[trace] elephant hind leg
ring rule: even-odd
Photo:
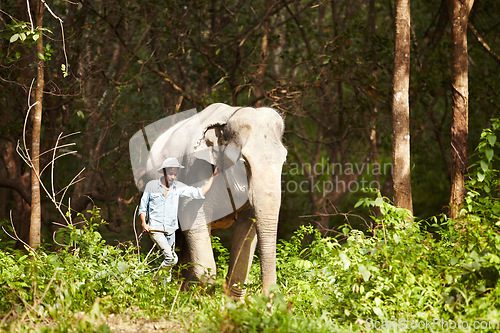
[[[245,294],[245,289],[243,286],[246,282],[251,265],[257,242],[255,221],[251,218],[249,213],[245,213],[240,215],[233,227],[229,267],[228,274],[226,278],[226,284],[225,288],[228,295],[233,298],[238,299],[242,298]]]

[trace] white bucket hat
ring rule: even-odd
[[[183,168],[185,167],[181,165],[176,158],[170,157],[168,158],[166,158],[162,165],[158,170],[158,172],[162,172],[163,169],[175,167],[178,168]]]

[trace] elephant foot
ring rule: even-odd
[[[182,283],[181,290],[184,291],[188,291],[192,289],[193,288],[198,289],[196,288],[200,288],[202,292],[204,292],[209,295],[213,295],[215,291],[215,286],[213,283],[207,282],[203,283],[199,281],[193,280],[189,281],[185,281]]]
[[[234,284],[230,287],[227,281],[224,285],[224,288],[226,295],[230,297],[234,300],[239,300],[243,299],[246,294],[246,288],[238,284]]]
[[[214,275],[211,274],[211,270],[205,268],[200,265],[191,264],[189,268],[182,270],[182,277],[184,281],[182,288],[183,291],[189,290],[193,286],[198,286],[205,290],[206,292],[211,293],[215,288],[214,284],[215,282]]]

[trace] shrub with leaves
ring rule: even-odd
[[[108,332],[116,317],[140,331],[149,322],[166,330],[202,332],[300,332],[357,332],[375,328],[386,331],[406,331],[412,328],[434,331],[481,328],[482,332],[500,330],[500,229],[500,207],[498,169],[497,136],[500,120],[492,120],[492,127],[484,131],[474,157],[478,161],[471,165],[468,192],[459,218],[453,220],[441,216],[422,221],[411,216],[408,211],[395,207],[376,190],[356,204],[374,211],[372,229],[360,231],[344,225],[341,238],[323,237],[311,226],[301,226],[290,240],[280,240],[277,249],[278,284],[268,297],[261,294],[258,260],[251,267],[246,299],[239,301],[228,300],[223,293],[224,276],[218,275],[214,286],[191,285],[187,291],[181,291],[182,282],[161,283],[149,263],[154,261],[154,256],[140,254],[132,243],[110,246],[102,238],[97,228],[102,221],[97,208],[92,210],[83,227],[68,226],[60,237],[68,245],[55,252],[42,249],[27,254],[6,249],[8,240],[1,234],[0,268],[0,329],[15,332],[37,331],[46,332]],[[219,274],[228,266],[228,250],[214,237],[214,251],[218,257]]]
[[[304,315],[319,316],[324,310],[341,323],[370,327],[373,320],[396,323],[398,328],[407,328],[410,323],[433,322],[436,318],[446,323],[459,321],[498,323],[500,287],[498,283],[500,268],[499,264],[500,252],[499,213],[500,209],[498,172],[493,165],[499,159],[494,152],[498,145],[495,132],[500,128],[499,120],[492,120],[492,128],[484,131],[475,155],[478,161],[471,166],[471,177],[468,184],[469,189],[460,219],[451,220],[443,216],[424,221],[416,220],[405,210],[393,206],[375,190],[375,198],[363,198],[356,205],[373,209],[379,213],[373,216],[374,228],[365,232],[344,227],[343,231],[347,241],[341,244],[334,238],[321,238],[318,232],[310,228],[301,228],[293,238],[279,247],[280,252],[279,263],[288,267],[279,277],[284,290],[294,302],[294,311]],[[301,246],[305,234],[314,234],[314,240],[306,247]],[[431,234],[428,230],[438,230]],[[300,294],[308,294],[300,299]]]
[[[104,222],[99,216],[99,209],[92,209],[89,220],[81,215],[85,222],[82,229],[70,224],[65,231],[70,243],[56,252],[52,252],[42,249],[26,254],[14,251],[0,251],[0,312],[4,318],[0,325],[14,331],[31,325],[35,327],[56,326],[63,331],[69,327],[77,327],[87,321],[93,326],[102,315],[101,310],[106,308],[106,312],[123,312],[132,305],[137,307],[144,306],[154,314],[154,310],[161,298],[154,296],[158,291],[153,282],[151,269],[137,253],[135,247],[130,244],[115,247],[107,244],[97,230],[98,224]],[[163,285],[162,296],[168,292]]]

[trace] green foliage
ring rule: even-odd
[[[499,171],[494,167],[494,163],[500,160],[499,156],[495,155],[494,149],[500,147],[500,142],[497,141],[497,135],[500,129],[500,119],[492,119],[492,124],[491,128],[486,129],[482,132],[479,145],[476,149],[474,156],[477,161],[470,166],[470,180],[468,184],[468,191],[466,199],[466,204],[461,213],[463,214],[470,213],[478,213],[492,220],[500,218],[500,202],[497,200],[499,191],[500,182]]]
[[[71,328],[82,332],[94,327],[96,322],[102,322],[101,308],[110,311],[121,311],[127,308],[132,301],[135,305],[148,304],[150,295],[155,293],[155,286],[152,285],[150,269],[136,253],[134,247],[129,244],[118,247],[113,247],[106,244],[96,229],[99,211],[94,209],[85,227],[81,228],[72,225],[68,227],[69,245],[54,253],[42,250],[28,255],[13,251],[0,251],[0,283],[3,287],[0,291],[0,311],[5,317],[3,324],[11,330],[19,330],[27,323],[39,328],[49,324],[50,330],[46,327],[40,331],[65,331]],[[106,332],[103,328],[94,331]]]
[[[414,328],[438,332],[453,329],[480,329],[484,331],[498,330],[500,309],[500,221],[497,209],[499,200],[497,171],[493,165],[498,159],[496,133],[500,127],[498,120],[492,120],[492,128],[484,131],[476,155],[477,162],[471,166],[468,196],[460,218],[452,220],[444,216],[423,220],[414,219],[408,211],[395,207],[375,190],[368,198],[360,199],[357,205],[373,210],[373,228],[364,233],[345,224],[340,238],[323,237],[312,226],[300,226],[289,240],[281,240],[277,245],[278,285],[273,288],[269,296],[263,295],[253,282],[261,279],[257,263],[251,268],[246,298],[240,302],[226,298],[222,292],[224,277],[219,275],[213,287],[193,285],[186,291],[181,291],[181,280],[163,284],[147,263],[152,258],[142,257],[131,243],[113,247],[106,244],[96,229],[102,222],[97,207],[90,211],[84,227],[69,226],[64,237],[68,245],[55,253],[43,250],[28,254],[7,250],[0,250],[0,299],[1,329],[16,332],[34,331],[47,332],[107,332],[120,329],[112,319],[118,317],[128,329],[135,324],[137,330],[152,322],[168,330],[202,332],[350,332],[367,330],[401,332]],[[213,242],[218,261],[219,273],[228,267],[228,251],[215,236]]]
[[[32,29],[31,23],[15,20],[11,23],[7,24],[7,28],[2,33],[2,37],[8,39],[10,44],[15,48],[15,44],[21,43],[25,47],[24,51],[28,52],[29,48],[36,44],[38,40],[43,33],[53,33],[47,28],[40,28]],[[37,58],[47,61],[51,59],[52,54],[54,51],[49,43],[43,46],[44,54],[38,53]],[[21,52],[16,51],[7,58],[9,63],[13,62],[21,58]]]
[[[43,32],[47,32],[51,33],[50,29],[44,28],[38,29],[32,29],[31,24],[27,22],[17,21],[19,20],[13,20],[13,23],[7,24],[7,28],[2,33],[2,37],[6,38],[8,37],[10,43],[14,43],[18,41],[29,45],[35,42],[39,39]]]
[[[402,330],[412,323],[433,322],[436,318],[441,320],[438,330],[451,323],[494,322],[498,320],[500,288],[498,284],[500,268],[500,243],[498,207],[498,171],[494,169],[492,164],[497,158],[493,150],[497,145],[495,132],[500,127],[497,119],[492,121],[492,128],[483,132],[476,156],[478,162],[473,164],[468,194],[461,218],[452,221],[444,217],[435,217],[427,221],[414,221],[408,211],[393,206],[377,192],[375,198],[362,198],[357,205],[377,209],[378,213],[372,217],[376,226],[367,234],[346,226],[342,229],[347,241],[341,245],[336,239],[319,237],[319,233],[311,228],[302,228],[291,240],[280,247],[280,254],[285,256],[278,262],[291,268],[279,277],[287,294],[292,294],[291,299],[307,304],[305,314],[317,315],[326,310],[339,321],[345,323],[357,323],[368,328],[377,320],[382,323],[393,322]],[[309,246],[301,247],[305,234],[314,234],[314,239]],[[437,230],[437,235],[426,231],[430,224]]]
[[[334,320],[333,320],[326,314],[318,318],[309,318],[298,316],[292,311],[293,305],[282,293],[271,293],[271,296],[258,295],[247,299],[245,303],[241,302],[236,302],[228,298],[224,299],[225,303],[222,307],[221,311],[215,313],[212,320],[207,320],[208,325],[196,328],[192,331],[208,332],[282,332],[333,332],[340,331]]]
[[[212,235],[212,246],[214,251],[214,255],[217,257],[218,263],[218,267],[224,269],[226,269],[228,265],[229,259],[229,251],[222,245],[220,237],[219,237]]]

